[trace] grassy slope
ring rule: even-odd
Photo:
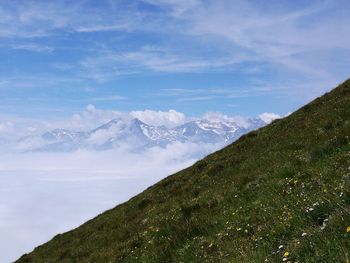
[[[288,117],[274,122],[266,127],[243,136],[235,143],[205,158],[189,168],[167,178],[125,203],[96,217],[75,230],[55,237],[49,242],[37,248],[31,253],[20,258],[17,262],[200,262],[263,262],[267,257],[270,262],[282,262],[284,252],[288,252],[287,260],[302,262],[350,262],[350,233],[345,232],[350,223],[350,114],[350,79],[336,89],[297,111]]]

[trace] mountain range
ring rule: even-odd
[[[94,129],[87,131],[73,131],[60,128],[45,132],[44,134],[24,137],[18,140],[18,148],[22,151],[70,151],[82,149],[106,150],[121,147],[125,145],[132,145],[133,150],[140,150],[155,146],[164,147],[169,144],[175,142],[183,142],[206,143],[224,145],[231,143],[242,135],[250,131],[266,125],[264,121],[258,118],[254,119],[247,119],[243,126],[233,121],[215,121],[204,119],[194,120],[175,127],[169,128],[165,126],[155,126],[147,124],[136,118],[130,119],[116,118]]]

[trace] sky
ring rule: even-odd
[[[164,148],[153,147],[140,154],[127,148],[104,151],[90,151],[82,149],[75,152],[37,153],[16,153],[9,150],[22,136],[41,135],[44,131],[61,128],[77,131],[88,131],[121,116],[140,119],[150,125],[173,127],[197,118],[213,120],[234,121],[243,125],[248,117],[259,117],[266,121],[285,116],[349,78],[350,60],[350,1],[346,0],[164,0],[77,0],[73,1],[55,0],[0,0],[0,252],[0,262],[10,262],[56,235],[79,225],[96,215],[126,200],[169,174],[193,164],[199,157],[218,149],[219,145],[174,142]]]
[[[165,111],[173,109],[190,116],[200,116],[210,111],[232,115],[255,116],[264,112],[273,112],[283,115],[296,109],[349,77],[350,53],[349,0],[290,1],[192,0],[107,0],[47,1],[13,0],[0,2],[0,116],[14,116],[33,119],[53,119],[65,117],[81,111],[91,104],[100,109],[124,111],[146,110]]]

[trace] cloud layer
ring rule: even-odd
[[[24,253],[30,251],[36,246],[51,239],[55,234],[70,230],[107,209],[127,200],[144,189],[168,175],[192,164],[202,153],[214,151],[218,147],[214,145],[202,145],[175,143],[165,148],[152,148],[142,154],[135,154],[123,149],[102,152],[80,151],[72,153],[40,154],[0,154],[1,161],[0,168],[0,227],[1,236],[0,241],[0,262],[9,262],[14,260]]]

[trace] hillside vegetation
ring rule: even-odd
[[[350,262],[350,79],[337,88],[314,101],[287,117],[276,121],[265,127],[241,137],[238,141],[198,162],[191,167],[168,177],[127,202],[98,216],[72,231],[55,236],[51,241],[35,249],[32,253],[23,256],[16,262],[104,262],[265,262]]]

